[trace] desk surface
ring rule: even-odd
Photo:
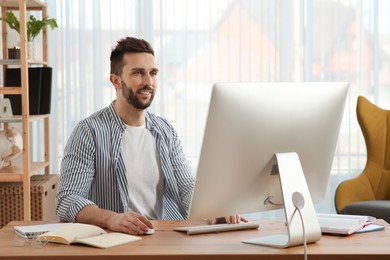
[[[271,260],[282,259],[303,259],[303,246],[299,246],[283,249],[247,244],[240,242],[245,239],[286,232],[283,222],[279,220],[259,220],[259,230],[250,230],[188,236],[184,233],[172,231],[174,227],[191,225],[196,223],[205,224],[200,222],[180,221],[154,221],[156,234],[142,236],[142,240],[116,247],[105,249],[101,249],[80,245],[66,245],[50,243],[41,248],[30,246],[19,247],[13,241],[15,234],[12,226],[39,224],[44,222],[23,222],[19,221],[11,222],[0,230],[0,259],[8,258],[45,259],[53,259],[57,260],[66,259],[91,259],[95,260],[102,259],[129,259],[133,260],[146,259],[172,260],[181,259],[187,260],[200,259],[204,260],[211,259],[254,259],[258,260],[263,259]],[[378,224],[384,225],[386,230],[352,235],[347,237],[337,236],[323,236],[317,243],[309,244],[307,248],[309,260],[328,259],[358,260],[365,259],[390,259],[390,225],[379,219]]]

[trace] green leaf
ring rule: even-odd
[[[8,24],[10,28],[16,30],[19,34],[20,32],[20,28],[18,19],[16,17],[13,12],[6,12],[6,16],[5,18],[1,18],[1,20],[3,20]]]
[[[41,30],[47,26],[48,26],[52,29],[58,28],[58,26],[55,18],[50,18],[46,17],[41,20],[37,20],[33,15],[30,15],[29,20],[26,24],[27,30],[27,40],[29,41],[33,41],[35,37],[37,37],[41,31]],[[8,24],[10,28],[16,30],[19,34],[20,32],[20,26],[19,21],[16,17],[13,12],[9,11],[6,14],[5,18],[1,18],[1,20],[3,20]]]

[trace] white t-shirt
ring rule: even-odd
[[[163,179],[160,169],[159,160],[159,156],[157,152],[155,139],[145,125],[144,123],[142,126],[126,126],[123,137],[122,144],[122,154],[126,169],[126,174],[128,183],[129,203],[129,211],[134,211],[139,213],[152,220],[161,219],[162,215]]]

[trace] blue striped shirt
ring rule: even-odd
[[[87,205],[96,205],[100,208],[117,212],[126,212],[128,208],[129,196],[125,165],[121,153],[121,145],[125,124],[117,114],[114,108],[114,101],[111,105],[93,114],[89,117],[79,122],[71,134],[64,151],[64,156],[61,164],[60,177],[56,200],[56,212],[60,219],[64,221],[75,222],[78,212]],[[152,134],[156,141],[156,146],[159,156],[161,168],[164,178],[163,210],[162,219],[182,220],[187,218],[195,179],[190,166],[186,158],[176,131],[168,121],[145,110],[146,126]]]

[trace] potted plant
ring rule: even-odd
[[[52,30],[53,29],[58,28],[58,26],[55,18],[50,18],[46,17],[41,20],[36,19],[33,15],[30,15],[29,20],[26,24],[27,26],[27,41],[31,42],[32,41],[33,41],[36,36],[38,36],[42,29],[46,27],[46,26],[50,26]],[[18,19],[14,14],[12,11],[7,11],[6,14],[5,18],[0,18],[3,20],[8,24],[10,28],[16,30],[19,34],[20,32],[20,24]]]
[[[29,43],[33,42],[33,41],[46,26],[50,26],[52,30],[53,29],[58,28],[58,26],[55,18],[50,18],[46,17],[41,20],[36,19],[33,15],[29,15],[29,20],[26,24],[27,32],[27,40]],[[1,20],[5,21],[11,29],[13,29],[20,33],[20,23],[18,19],[14,14],[12,11],[7,11],[5,17],[1,18]]]

